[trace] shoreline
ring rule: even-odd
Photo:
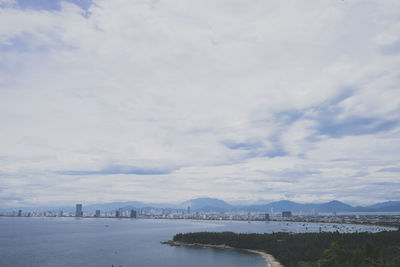
[[[101,216],[102,217],[88,216],[83,216],[79,217],[73,216],[17,216],[0,214],[0,218],[4,217],[5,218],[57,218],[94,219],[130,219],[159,220],[178,220],[201,221],[212,221],[210,222],[218,221],[241,222],[248,222],[248,220],[238,220],[224,219],[220,220],[210,219],[188,218],[156,218],[138,217],[134,218],[130,217]],[[320,224],[328,224],[344,225],[348,226],[350,225],[363,226],[385,228],[390,228],[388,229],[384,229],[380,231],[397,231],[400,225],[392,225],[369,223],[345,222],[328,222],[308,221],[304,221],[274,220],[264,221],[266,220],[252,220],[249,222],[261,222],[282,223],[280,222],[287,223],[297,223]]]
[[[186,243],[178,242],[170,240],[170,241],[159,242],[162,244],[167,244],[171,246],[180,246],[199,247],[214,248],[223,249],[227,249],[243,251],[249,252],[255,254],[261,255],[265,260],[267,264],[268,267],[285,267],[275,259],[272,255],[265,252],[256,250],[248,249],[236,248],[224,245],[213,245],[209,244],[191,243]]]

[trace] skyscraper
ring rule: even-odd
[[[95,217],[100,217],[100,210],[96,210],[95,215]]]
[[[292,212],[290,211],[283,211],[282,213],[282,217],[292,217]]]
[[[318,216],[318,210],[314,208],[312,210],[312,216]]]
[[[83,216],[82,208],[82,204],[76,204],[76,211],[75,215],[76,217],[80,217]]]
[[[136,218],[136,210],[132,209],[130,213],[130,217],[132,218]]]

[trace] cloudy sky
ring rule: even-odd
[[[217,197],[234,203],[245,201],[258,203],[286,199],[301,202],[321,202],[336,199],[352,204],[365,204],[400,199],[400,0],[315,0],[311,1],[247,0],[73,0],[67,1],[45,0],[0,0],[0,207],[86,203],[132,200],[175,203],[197,197]]]

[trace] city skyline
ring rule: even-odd
[[[229,202],[270,202],[284,199],[306,203],[337,200],[354,205],[400,200],[400,42],[400,2],[391,0],[361,1],[260,1],[250,4],[245,1],[144,1],[68,0],[64,1],[0,0],[0,206],[5,208],[137,200],[154,203],[179,203],[186,200],[204,196],[223,199]]]
[[[372,214],[378,212],[383,213],[387,212],[395,214],[400,211],[400,201],[391,201],[376,203],[369,205],[363,205],[353,206],[337,200],[333,200],[326,202],[316,203],[314,202],[306,203],[284,200],[269,202],[247,203],[230,203],[221,199],[207,198],[199,198],[188,200],[181,203],[146,203],[138,201],[117,202],[103,203],[78,203],[74,205],[58,206],[15,207],[15,208],[0,208],[0,215],[8,215],[19,210],[26,212],[49,212],[53,214],[65,211],[70,212],[76,217],[80,217],[86,212],[93,214],[101,211],[114,214],[114,217],[119,217],[118,214],[122,214],[122,209],[126,211],[131,209],[138,210],[144,209],[148,210],[161,211],[168,210],[174,212],[178,211],[189,214],[193,211],[212,212],[238,212],[249,211],[264,212],[269,210],[272,214],[274,209],[280,211],[288,210],[306,212],[317,215],[319,210],[325,212],[331,212],[335,211],[342,212],[362,212]]]

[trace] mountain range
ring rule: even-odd
[[[120,208],[127,210],[141,208],[148,210],[150,209],[157,210],[163,209],[168,212],[175,211],[185,211],[189,206],[192,212],[227,212],[231,211],[260,212],[270,212],[271,208],[275,212],[287,211],[309,213],[314,209],[321,213],[334,212],[400,212],[400,201],[389,201],[367,206],[352,206],[336,200],[324,203],[300,203],[284,200],[258,205],[233,205],[219,199],[213,198],[197,198],[178,204],[154,203],[146,203],[137,201],[123,202],[116,202],[97,204],[83,205],[83,212],[94,212],[95,210],[108,211],[114,211]],[[53,210],[51,211],[61,210],[69,212],[74,212],[75,206],[63,206],[61,207],[34,207],[6,208],[0,209],[0,211],[4,212],[21,209],[23,211],[38,211]]]
[[[199,198],[181,203],[185,206],[191,206],[192,211],[204,211],[202,212],[213,211],[219,212],[228,211],[249,211],[270,212],[272,208],[274,212],[279,212],[286,211],[310,213],[314,209],[320,212],[396,212],[400,212],[400,201],[391,201],[379,203],[368,206],[358,206],[354,207],[345,203],[335,200],[324,203],[301,203],[285,200],[259,205],[231,205],[221,199]]]

